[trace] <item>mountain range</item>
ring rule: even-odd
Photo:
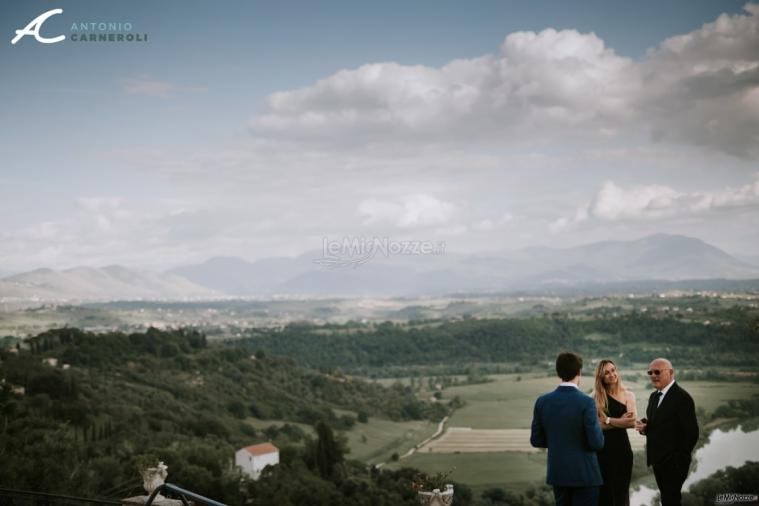
[[[60,271],[40,269],[0,279],[0,298],[55,300],[196,299],[242,296],[411,296],[556,290],[566,293],[574,287],[593,285],[613,285],[619,287],[626,282],[732,279],[759,279],[759,266],[737,258],[699,239],[675,235],[658,234],[630,241],[604,241],[563,249],[540,247],[486,254],[388,255],[378,254],[358,265],[327,269],[323,265],[322,251],[310,251],[296,257],[267,258],[252,262],[232,257],[216,257],[199,264],[180,267],[161,274],[134,270],[118,266],[99,268],[81,267]]]
[[[180,300],[213,298],[222,295],[210,289],[196,284],[184,278],[174,275],[131,269],[114,265],[101,268],[78,267],[60,271],[44,268],[18,274],[0,279],[0,299],[11,300],[70,301],[134,300],[141,299],[151,300],[162,299]]]
[[[323,258],[322,251],[311,251],[294,258],[270,258],[251,263],[235,258],[215,258],[201,264],[174,269],[171,273],[221,292],[239,294],[284,294],[358,296],[409,296],[472,292],[500,292],[545,289],[585,284],[649,280],[674,281],[694,279],[744,279],[759,278],[759,267],[735,258],[720,249],[695,238],[673,235],[658,234],[631,241],[605,241],[564,249],[542,247],[494,253],[488,255],[447,253],[443,255],[389,256],[376,255],[365,263],[355,267],[324,269],[317,263]]]

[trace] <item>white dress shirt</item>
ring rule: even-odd
[[[661,390],[660,391],[662,394],[659,398],[657,406],[658,408],[669,390],[675,382],[674,378],[670,383]]]

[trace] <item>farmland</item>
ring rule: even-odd
[[[410,466],[432,473],[451,471],[451,479],[468,484],[477,490],[493,487],[503,487],[521,491],[543,482],[545,475],[545,450],[534,450],[529,443],[529,430],[534,402],[539,395],[555,388],[558,380],[546,373],[494,375],[488,383],[454,386],[442,390],[445,398],[459,397],[466,405],[455,411],[448,421],[444,434],[416,451],[413,455],[390,464],[391,468]],[[749,382],[728,382],[690,381],[681,383],[693,396],[697,406],[707,414],[731,399],[748,399],[759,392],[759,386]],[[639,417],[645,409],[649,391],[648,384],[639,376],[633,381],[625,381],[626,386],[636,394]],[[636,460],[643,458],[644,438],[630,430],[629,435]],[[590,390],[591,378],[584,377],[580,388]],[[642,363],[636,370],[644,370]]]

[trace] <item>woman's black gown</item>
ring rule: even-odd
[[[599,506],[629,506],[629,488],[632,470],[633,456],[626,428],[612,428],[604,431],[604,449],[597,454],[604,483],[600,489]],[[608,395],[608,402],[609,416],[613,418],[620,418],[626,413],[627,409],[625,405]]]

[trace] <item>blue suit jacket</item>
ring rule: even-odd
[[[548,448],[547,475],[547,483],[555,486],[582,487],[603,484],[596,453],[604,447],[604,437],[598,420],[594,400],[573,386],[560,386],[555,391],[545,394],[538,398],[535,404],[530,440],[533,447]]]

